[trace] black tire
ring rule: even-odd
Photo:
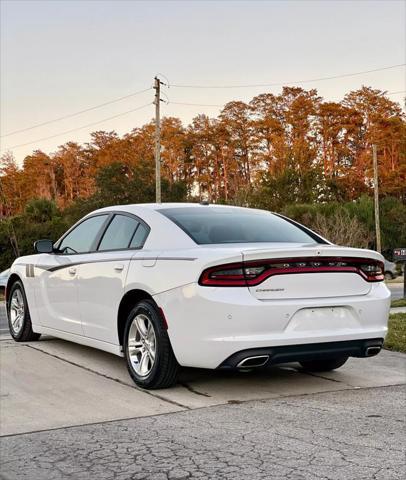
[[[15,281],[12,285],[10,290],[10,294],[8,298],[7,307],[7,313],[9,330],[12,337],[16,342],[26,342],[35,341],[39,339],[41,335],[32,331],[32,324],[30,316],[29,308],[24,288],[20,281]],[[13,328],[11,322],[11,316],[10,312],[11,304],[11,300],[16,291],[20,291],[23,300],[24,306],[24,317],[22,327],[16,332]]]
[[[339,368],[345,364],[348,359],[348,356],[343,357],[330,359],[324,359],[304,361],[299,362],[303,369],[313,372],[326,372],[334,370]]]
[[[130,375],[134,382],[139,386],[146,389],[158,389],[167,388],[174,385],[176,382],[179,369],[179,365],[174,355],[170,342],[167,331],[160,313],[154,302],[150,300],[142,300],[131,311],[126,322],[124,334],[124,349],[127,366]],[[156,342],[156,351],[154,363],[149,373],[145,376],[140,376],[135,370],[129,355],[128,343],[130,328],[134,319],[138,314],[142,314],[148,318],[152,325],[154,330]]]

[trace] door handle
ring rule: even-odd
[[[75,275],[77,270],[76,271],[76,267],[70,267],[68,270],[69,274],[71,275]]]
[[[119,271],[117,272],[121,272],[124,268],[124,265],[122,264],[118,264],[114,266],[114,270]]]

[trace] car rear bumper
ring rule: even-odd
[[[383,346],[383,338],[375,338],[377,339],[355,340],[309,344],[305,344],[260,348],[244,350],[233,354],[221,363],[218,368],[223,369],[250,368],[258,366],[263,367],[281,363],[295,362],[318,359],[331,359],[349,356],[363,358],[377,355]]]
[[[163,309],[168,325],[168,332],[175,355],[180,365],[204,368],[217,368],[238,352],[255,349],[273,349],[277,347],[323,344],[385,338],[387,331],[387,324],[390,305],[390,293],[384,282],[372,284],[369,294],[354,296],[261,301],[257,299],[245,288],[204,287],[195,284],[191,284],[159,294],[154,297],[158,305]]]

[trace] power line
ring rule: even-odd
[[[210,104],[196,103],[180,102],[172,101],[168,101],[167,104],[170,105],[192,106],[207,107],[223,107],[230,102],[226,102],[222,104]],[[398,94],[406,92],[406,90],[402,90],[404,91],[387,92],[383,92],[382,95],[391,95]],[[229,101],[232,102],[233,100]]]
[[[35,143],[55,138],[62,135],[70,133],[102,123],[106,121],[114,119],[134,112],[142,109],[153,104],[150,101],[149,103],[133,109],[126,111],[110,117],[105,118],[96,122],[94,122],[62,132],[58,133],[54,135],[42,138],[36,140],[21,144],[12,146],[6,150],[10,150],[29,145]]]
[[[262,84],[236,85],[221,85],[217,86],[203,85],[187,85],[171,84],[170,86],[178,88],[225,88],[241,88],[258,87],[279,86],[283,86],[287,84],[300,83],[307,83],[353,76],[396,68],[406,65],[405,63],[371,70],[328,77],[323,77],[315,79],[302,80],[298,81]],[[138,95],[146,92],[152,89],[151,87],[145,89],[90,107],[50,120],[39,123],[28,127],[10,132],[0,136],[2,138],[24,132],[66,119],[118,102]],[[180,105],[201,106],[223,106],[216,104],[198,104],[179,102],[171,102],[171,103]],[[397,92],[389,92],[388,95],[404,93],[404,91],[399,91]]]
[[[309,83],[328,80],[336,79],[354,76],[376,72],[405,66],[406,64],[404,62],[403,64],[399,64],[380,68],[345,74],[338,75],[326,77],[322,77],[313,79],[300,80],[294,81],[289,81],[274,83],[251,84],[239,85],[192,85],[172,84],[169,86],[176,88],[218,89],[245,88],[264,87],[279,86],[283,86],[293,84]]]
[[[12,146],[6,149],[10,150],[33,144],[34,143],[52,139],[62,135],[70,133],[102,123],[134,112],[142,109],[152,104],[151,102],[138,107],[94,122],[49,136],[25,143]],[[28,130],[60,120],[78,115],[85,112],[90,111],[115,102],[143,93],[152,89],[152,87],[119,98],[69,115],[53,120],[17,131],[2,136],[3,137]],[[211,107],[216,107],[220,108],[225,106],[227,102],[223,104],[205,104],[199,103],[177,102],[169,101],[168,104],[188,106]],[[402,91],[388,92],[381,93],[384,95],[391,95],[405,93],[406,90],[400,90]],[[396,67],[392,67],[385,67],[385,69]],[[206,87],[209,88],[217,88],[215,87]],[[177,87],[179,85],[171,85]]]
[[[108,105],[127,99],[146,92],[152,89],[150,86],[149,88],[142,90],[120,97],[97,105],[66,115],[50,120],[37,124],[27,127],[22,129],[16,130],[0,136],[1,138],[13,135],[20,133],[59,121],[70,118]]]
[[[169,101],[168,104],[180,105],[189,106],[193,106],[212,107],[222,107],[226,104],[207,104],[193,103],[179,102],[175,102]]]

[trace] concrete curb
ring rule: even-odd
[[[390,309],[390,313],[392,314],[397,313],[406,313],[406,307],[394,307]]]

